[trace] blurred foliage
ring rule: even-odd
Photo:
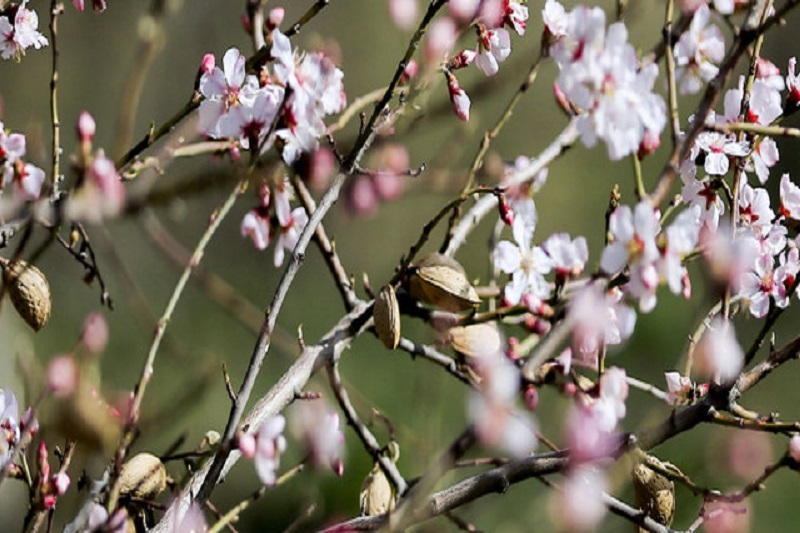
[[[337,207],[324,222],[346,267],[359,281],[366,272],[374,288],[382,285],[427,220],[461,187],[462,172],[477,148],[481,133],[494,122],[538,53],[541,2],[530,2],[531,17],[526,38],[513,38],[514,52],[490,83],[474,68],[459,79],[473,100],[471,123],[462,125],[449,111],[444,86],[433,87],[418,123],[399,128],[396,140],[409,148],[412,166],[434,162],[447,164],[409,180],[407,194],[369,219],[353,217]],[[145,433],[134,449],[162,453],[179,438],[185,438],[182,449],[192,449],[207,430],[222,430],[230,407],[219,368],[226,362],[235,385],[240,380],[257,334],[214,303],[197,285],[190,284],[170,324],[144,404]],[[363,336],[343,357],[342,372],[356,407],[365,419],[373,407],[392,419],[402,450],[399,468],[408,477],[418,476],[457,433],[465,418],[465,388],[429,363],[387,350],[371,336]],[[96,145],[110,149],[132,66],[140,55],[139,44],[149,3],[112,0],[106,14],[78,13],[68,4],[59,22],[59,99],[65,162],[76,146],[72,128],[80,111],[89,110],[98,122]],[[146,237],[141,214],[89,229],[117,308],[106,313],[112,337],[102,361],[102,388],[110,398],[133,387],[151,341],[154,327],[181,271]],[[202,55],[213,51],[219,59],[229,46],[252,49],[240,23],[245,2],[186,2],[166,14],[159,52],[145,83],[134,129],[136,139],[171,116],[188,99]],[[383,0],[336,0],[293,39],[298,48],[338,48],[349,100],[386,84],[411,35],[393,28]],[[608,163],[603,147],[588,150],[577,146],[551,167],[548,182],[536,200],[539,211],[538,243],[555,230],[588,237],[592,265],[598,261],[603,241],[603,216],[612,185],[620,184],[624,202],[634,202],[630,162]],[[53,355],[71,350],[87,312],[100,309],[98,287],[83,284],[81,267],[55,245],[38,261],[52,285],[54,304],[52,322],[35,337],[4,306],[0,386],[20,387],[12,374],[14,357],[31,358],[41,366]],[[240,518],[238,531],[281,531],[313,504],[312,519],[299,527],[357,515],[360,484],[372,463],[348,428],[344,478],[338,479],[328,472],[307,471],[258,502]],[[701,271],[692,271],[694,299],[686,302],[663,291],[656,311],[639,317],[635,337],[610,357],[609,364],[623,366],[630,375],[663,387],[663,372],[671,370],[710,303]],[[313,342],[339,319],[344,307],[313,244],[280,318],[281,331],[257,384],[256,396],[267,390],[300,352],[294,334],[301,325],[307,342]],[[29,159],[48,170],[50,49],[29,52],[20,64],[0,63],[0,91],[4,126],[27,134]],[[271,249],[260,253],[239,236],[238,223],[255,199],[249,192],[239,202],[205,253],[203,267],[218,273],[259,309],[266,307],[281,271],[272,266]],[[219,173],[219,185],[152,208],[152,214],[188,249],[192,249],[230,184],[223,162],[203,157],[200,161],[175,161],[158,180],[165,186],[200,174]],[[465,506],[458,514],[484,531],[551,531],[552,491],[534,479]],[[566,123],[551,99],[555,68],[548,64],[491,148],[492,156],[512,161],[518,154],[536,155]],[[662,445],[655,453],[690,473],[701,484],[737,489],[745,482],[727,470],[732,430],[701,426]],[[798,482],[794,473],[785,470],[769,480],[767,490],[752,496],[752,519],[760,532],[780,532],[800,520],[800,509],[790,503]],[[788,365],[745,398],[746,406],[760,412],[779,412],[784,420],[799,420],[795,366]],[[661,36],[663,1],[632,1],[626,16],[632,40],[646,50]],[[251,465],[243,461],[216,491],[212,502],[222,511],[229,508],[259,486]],[[631,390],[625,429],[664,419],[669,409],[636,390]],[[558,443],[566,402],[550,390],[543,390],[537,419],[544,434]],[[488,278],[487,244],[491,223],[476,233],[459,258],[473,278]],[[762,54],[784,69],[789,56],[797,53],[793,21],[769,35]],[[15,530],[21,521],[20,486],[6,482],[0,497],[3,531]],[[688,527],[701,503],[680,487],[675,527]],[[777,345],[798,333],[797,303],[778,323]],[[771,175],[776,176],[799,166],[793,142],[780,141],[782,159]],[[435,338],[423,323],[404,317],[404,335],[425,342]],[[739,340],[746,346],[761,324],[745,318],[736,321]],[[664,147],[643,164],[648,186],[662,166]],[[632,502],[627,472],[617,468],[614,493]],[[76,466],[96,475],[104,465],[97,457],[78,456]],[[286,3],[286,21],[294,21],[312,2],[308,0]],[[65,519],[79,502],[74,494],[59,503],[57,521]],[[446,519],[438,518],[418,530],[456,529]],[[302,458],[291,445],[281,464],[287,469]],[[49,2],[33,0],[44,30]],[[787,439],[769,436],[775,457],[783,452]],[[617,531],[630,526],[610,516],[603,530]],[[326,380],[317,377],[308,389],[329,394]],[[343,144],[356,132],[353,123],[336,138]],[[182,465],[169,464],[171,475],[181,478]],[[681,100],[681,111],[689,110],[696,99]],[[485,93],[470,90],[479,83],[489,88]],[[374,429],[384,441],[387,436],[378,423]],[[602,3],[612,13],[612,1]],[[36,233],[33,245],[45,237]]]

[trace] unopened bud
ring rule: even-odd
[[[92,142],[96,132],[96,124],[91,114],[86,111],[82,111],[79,116],[77,126],[78,135],[81,142]]]
[[[419,68],[417,61],[412,59],[406,66],[401,76],[400,80],[400,84],[403,85],[407,83],[416,76]]]
[[[58,397],[63,397],[68,396],[74,392],[77,386],[79,377],[78,368],[73,356],[64,355],[53,358],[48,364],[46,372],[47,386],[48,390]]]
[[[640,160],[656,151],[660,145],[660,138],[657,132],[647,129],[638,149],[638,156]]]
[[[239,450],[243,456],[249,459],[255,458],[256,450],[256,441],[255,437],[251,434],[247,433],[242,433],[238,435],[236,442]]]
[[[455,70],[467,67],[468,66],[473,63],[477,56],[477,52],[473,50],[465,49],[458,54],[452,58],[448,64],[448,68],[451,70]]]
[[[514,211],[510,206],[504,194],[497,194],[498,198],[498,207],[501,220],[508,226],[513,226],[514,218]]]
[[[531,411],[535,411],[538,405],[539,398],[538,391],[535,386],[529,385],[525,388],[524,395],[524,401],[527,408]]]
[[[202,73],[210,75],[213,71],[216,65],[215,62],[215,56],[209,53],[204,55],[200,65],[200,69]]]
[[[269,30],[277,28],[281,25],[283,21],[285,16],[285,9],[281,7],[277,7],[270,10],[267,20],[267,26]]]
[[[456,116],[463,121],[469,121],[469,114],[471,102],[468,96],[459,85],[457,79],[450,72],[445,72],[447,79],[450,98]]]
[[[81,334],[81,340],[85,347],[93,354],[99,354],[104,350],[107,344],[109,336],[108,324],[102,314],[95,312],[89,314],[86,318],[84,322]]]

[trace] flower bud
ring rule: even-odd
[[[77,126],[78,135],[81,142],[91,143],[93,141],[96,131],[96,124],[91,114],[86,111],[82,111],[79,116]]]
[[[81,341],[88,350],[93,354],[99,354],[104,350],[108,342],[109,332],[107,323],[102,314],[95,312],[88,315],[84,322],[81,334]]]
[[[58,397],[63,397],[68,396],[74,392],[77,386],[79,378],[79,374],[77,365],[73,357],[69,355],[63,355],[53,358],[48,364],[46,372],[47,386],[48,390]]]
[[[208,53],[203,56],[200,67],[201,72],[210,76],[215,67],[215,55]]]
[[[467,94],[460,87],[456,78],[451,73],[447,72],[445,73],[448,83],[448,89],[453,109],[457,117],[463,121],[469,121],[469,114],[471,102]]]
[[[279,27],[282,23],[285,16],[285,9],[281,7],[277,7],[270,10],[268,15],[267,22],[267,27],[270,31],[274,29]]]

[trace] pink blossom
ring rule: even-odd
[[[516,0],[503,0],[504,16],[504,24],[513,29],[518,35],[523,36],[526,30],[527,22],[529,15],[528,7],[522,3]]]
[[[501,448],[514,457],[525,457],[535,448],[537,442],[534,423],[513,405],[519,392],[519,371],[508,359],[497,354],[487,354],[476,359],[474,367],[481,380],[481,390],[471,393],[468,404],[468,415],[475,427],[479,440],[487,447]]]
[[[296,245],[302,231],[308,221],[308,217],[304,208],[300,207],[291,210],[287,193],[280,191],[276,195],[275,203],[278,226],[276,229],[278,236],[278,240],[275,245],[274,258],[274,263],[277,268],[282,264],[286,250],[292,251]]]
[[[258,250],[262,250],[266,249],[270,241],[270,224],[268,212],[264,207],[256,207],[247,213],[244,217],[241,224],[240,229],[242,237],[248,237],[252,239],[253,244]]]
[[[40,196],[42,186],[45,180],[45,174],[43,170],[31,164],[18,159],[13,166],[11,172],[6,171],[6,183],[13,183],[15,198],[22,202],[37,200]]]
[[[690,400],[693,389],[693,385],[689,377],[680,375],[678,372],[666,372],[665,379],[667,384],[668,396],[667,402],[671,405],[686,405]]]
[[[4,59],[14,58],[19,60],[27,48],[33,47],[38,49],[49,44],[47,38],[38,31],[38,16],[36,12],[26,8],[28,0],[22,0],[17,9],[12,26],[7,16],[0,17],[0,55]]]
[[[679,82],[679,90],[681,94],[692,94],[698,92],[704,83],[714,78],[719,70],[717,66],[723,59],[725,51],[724,36],[717,26],[709,25],[710,11],[707,5],[703,4],[694,11],[694,15],[688,31],[684,32],[675,46],[674,50]]]
[[[19,442],[21,434],[20,428],[19,409],[19,405],[13,392],[9,389],[4,390],[0,388],[0,471],[3,471],[8,463],[12,460],[15,452],[15,448]]]
[[[285,16],[285,9],[282,7],[275,7],[269,11],[267,19],[268,29],[272,30],[279,27],[283,21]]]
[[[747,481],[758,478],[773,460],[772,444],[768,433],[756,431],[734,431],[730,437],[728,444],[728,465],[731,471],[739,477]]]
[[[628,264],[630,271],[629,291],[640,301],[640,307],[643,312],[649,312],[655,305],[655,291],[659,282],[655,262],[660,257],[656,239],[660,231],[659,214],[647,201],[641,201],[632,212],[629,206],[621,206],[612,213],[609,220],[609,230],[613,236],[613,241],[604,249],[601,259],[601,267],[607,274],[615,274]]]
[[[780,214],[790,219],[800,220],[800,188],[791,181],[788,172],[782,176],[780,184]]]
[[[417,0],[389,0],[388,4],[390,16],[395,25],[402,30],[410,30],[414,25],[418,16],[418,4]]]
[[[787,98],[787,108],[797,107],[800,103],[800,74],[795,75],[796,59],[797,58],[793,57],[789,59],[786,80],[786,86],[789,91],[789,94]]]
[[[629,391],[625,370],[618,367],[611,367],[606,370],[601,377],[599,382],[600,388],[600,400],[607,402],[609,406],[618,420],[624,419],[626,412],[625,400],[627,399]]]
[[[683,262],[684,258],[694,250],[699,237],[700,223],[700,209],[696,205],[679,214],[671,225],[665,230],[663,242],[660,247],[661,255],[657,265],[659,274],[674,294],[682,292],[685,288],[685,282],[688,278],[688,274]]]
[[[780,266],[775,270],[774,277],[774,287],[772,295],[775,301],[776,306],[783,308],[787,307],[790,302],[791,291],[793,288],[800,270],[800,251],[797,247],[793,247],[784,255],[780,256]]]
[[[758,140],[753,148],[746,170],[751,171],[755,171],[757,177],[763,186],[769,177],[769,169],[775,165],[779,160],[779,153],[777,145],[771,137],[763,137]]]
[[[281,415],[277,415],[269,418],[262,424],[256,436],[255,465],[258,476],[264,485],[272,485],[277,481],[276,473],[280,463],[280,455],[286,450],[286,441],[283,434],[286,423],[285,418]]]
[[[738,376],[744,361],[744,353],[735,336],[732,324],[717,318],[710,325],[698,343],[694,356],[695,369],[700,375],[708,376],[715,382],[719,384],[727,383]]]
[[[171,523],[167,524],[167,531],[170,533],[205,533],[208,529],[206,521],[201,508],[194,504],[182,504],[181,499],[177,498],[166,512],[165,516],[172,516]]]
[[[732,292],[738,292],[743,274],[751,269],[757,258],[761,253],[761,244],[751,232],[739,232],[734,236],[729,225],[722,225],[716,233],[705,232],[701,234],[700,245],[710,269],[711,274],[718,283],[731,288]]]
[[[628,42],[628,31],[622,23],[614,23],[605,30],[605,14],[598,8],[578,7],[568,14],[566,35],[551,46],[551,53],[560,67],[558,86],[565,96],[583,111],[578,117],[578,127],[583,145],[593,147],[599,139],[605,141],[610,159],[616,160],[638,151],[646,132],[659,135],[666,124],[666,107],[662,97],[652,91],[658,72],[658,66],[652,63],[641,65],[634,49]]]
[[[723,500],[712,500],[706,502],[702,510],[703,524],[706,533],[747,533],[750,529],[750,523],[749,500],[745,500],[741,502],[733,503],[727,502]]]
[[[379,201],[378,194],[372,181],[367,176],[358,176],[350,180],[345,191],[346,196],[345,199],[348,210],[354,214],[368,216],[374,214],[377,209]]]
[[[712,233],[716,231],[719,224],[720,216],[724,213],[725,205],[716,188],[707,177],[701,180],[696,179],[697,168],[692,160],[687,160],[680,166],[680,174],[684,185],[681,191],[682,199],[687,205],[700,207],[700,220]]]
[[[68,218],[98,223],[104,218],[117,215],[124,205],[125,195],[125,188],[116,170],[114,163],[103,154],[101,149],[95,156],[86,171],[83,183],[76,193],[72,194],[67,202],[66,213]]]
[[[750,150],[747,141],[736,141],[734,136],[727,136],[721,133],[715,132],[703,132],[698,135],[696,142],[697,147],[705,154],[705,160],[704,167],[707,174],[712,175],[724,175],[728,172],[729,166],[729,157],[734,156],[739,157],[743,157],[749,154]]]
[[[739,201],[739,221],[741,226],[751,228],[755,235],[759,235],[769,230],[775,215],[770,208],[770,201],[768,192],[762,188],[754,188],[742,181],[740,188]]]
[[[774,264],[774,260],[772,256],[767,254],[763,254],[758,257],[753,268],[749,271],[743,274],[739,294],[746,299],[751,314],[757,318],[763,318],[769,310],[770,301],[770,297],[775,291]]]
[[[636,315],[635,311],[621,302],[622,294],[618,288],[606,293],[602,292],[599,287],[592,284],[579,291],[569,305],[568,312],[574,321],[573,336],[573,346],[576,352],[573,359],[573,364],[597,368],[597,353],[607,345],[617,345],[629,338],[634,329],[636,321]]]
[[[317,466],[330,466],[338,475],[341,468],[341,455],[343,451],[344,436],[339,426],[339,413],[329,411],[324,405],[318,402],[305,402],[299,406],[290,421],[293,433],[304,443],[310,454],[313,463]]]
[[[503,62],[510,55],[511,49],[510,34],[506,29],[502,28],[491,30],[486,30],[482,32],[479,40],[479,54],[475,61],[476,66],[487,76],[493,76],[499,71],[499,63]]]
[[[520,212],[516,213],[514,223],[512,228],[515,242],[503,241],[499,242],[493,253],[494,266],[503,272],[512,276],[510,283],[506,285],[504,294],[507,301],[512,305],[517,305],[527,293],[538,299],[544,299],[549,296],[550,288],[544,277],[553,269],[553,262],[541,247],[533,246],[531,242],[535,225],[535,211],[528,216]]]
[[[199,106],[199,128],[201,132],[212,137],[217,138],[238,136],[240,128],[238,117],[231,114],[232,109],[244,105],[251,105],[259,88],[257,79],[251,75],[246,75],[245,68],[246,59],[237,48],[230,48],[223,57],[223,63],[224,71],[215,66],[210,73],[205,73],[201,76],[199,89],[204,99]],[[210,66],[208,61],[204,58],[204,66]]]
[[[790,440],[788,448],[789,453],[792,458],[795,462],[800,463],[800,435],[794,434]]]
[[[552,261],[552,267],[555,271],[557,276],[562,282],[570,278],[577,277],[583,272],[585,264],[588,259],[588,247],[585,238],[581,236],[571,240],[567,233],[557,233],[552,235],[542,244],[542,248]]]
[[[566,11],[562,4],[555,0],[547,0],[542,11],[542,16],[544,24],[544,32],[543,41],[551,44],[566,36],[569,22]]]
[[[586,531],[593,530],[600,522],[607,512],[603,497],[608,485],[604,475],[597,467],[587,465],[571,469],[567,474],[559,500],[559,511],[558,516],[563,519],[566,527],[572,531]]]
[[[785,82],[779,67],[766,58],[758,57],[756,64],[756,78],[762,80],[770,87],[778,91],[783,91],[785,87]]]

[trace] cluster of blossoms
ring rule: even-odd
[[[506,286],[504,292],[506,303],[516,305],[522,302],[534,311],[550,295],[552,288],[544,277],[552,272],[556,272],[556,280],[562,283],[567,279],[582,274],[589,251],[584,237],[572,239],[566,234],[553,234],[540,246],[532,245],[533,235],[537,221],[537,212],[532,199],[512,203],[513,214],[512,229],[515,242],[500,241],[492,254],[495,267],[512,278]]]
[[[204,57],[199,89],[204,99],[200,106],[199,128],[203,134],[213,138],[237,138],[241,147],[258,153],[267,151],[275,144],[287,164],[294,164],[303,153],[312,152],[318,148],[318,139],[326,132],[323,118],[327,115],[340,112],[347,103],[342,83],[343,73],[322,53],[297,54],[292,50],[290,40],[277,29],[272,30],[270,51],[272,68],[263,67],[258,77],[246,73],[246,58],[235,48],[228,49],[223,58],[223,70],[216,66],[214,56],[209,54]]]
[[[468,26],[474,27],[477,40],[475,49],[464,49],[447,61],[443,69],[447,82],[448,90],[455,114],[462,120],[468,121],[471,101],[452,72],[467,67],[473,63],[487,76],[494,76],[499,70],[500,64],[508,58],[511,52],[511,36],[509,28],[521,36],[525,34],[528,15],[528,8],[517,0],[455,0],[448,3],[449,16],[437,19],[430,27],[425,45],[425,57],[427,65],[439,65],[448,55],[456,42],[460,28]],[[391,5],[398,2],[390,2],[390,8],[393,14],[399,11]]]
[[[48,45],[48,40],[38,30],[38,16],[36,12],[26,8],[28,0],[23,0],[20,4],[16,5],[9,4],[8,8],[1,12],[0,21],[0,57],[7,60],[11,59],[20,60],[25,50],[31,47],[37,49]]]
[[[269,244],[276,239],[274,253],[274,265],[278,268],[283,262],[286,250],[293,250],[302,231],[309,219],[303,207],[298,207],[292,210],[290,203],[291,197],[287,182],[283,181],[276,186],[274,195],[271,192],[269,185],[265,183],[260,186],[257,192],[258,200],[258,205],[247,213],[241,222],[241,233],[243,237],[249,237],[257,249],[262,250],[266,249]],[[274,205],[273,211],[269,208]]]
[[[23,134],[6,131],[2,122],[0,122],[0,171],[2,175],[0,182],[0,189],[6,191],[9,187],[13,193],[12,203],[19,203],[38,199],[41,193],[41,189],[45,179],[45,172],[36,166],[26,162],[22,159],[26,152],[26,139]]]
[[[558,89],[569,102],[580,110],[577,126],[583,143],[588,147],[594,146],[598,138],[606,142],[610,159],[617,160],[636,152],[650,153],[658,146],[658,139],[666,123],[666,107],[662,97],[653,92],[653,86],[658,74],[658,67],[653,62],[641,66],[633,46],[628,43],[627,28],[621,23],[614,23],[607,28],[603,9],[580,6],[567,13],[556,0],[549,0],[543,11],[546,41],[551,43],[548,50],[559,66]]]

